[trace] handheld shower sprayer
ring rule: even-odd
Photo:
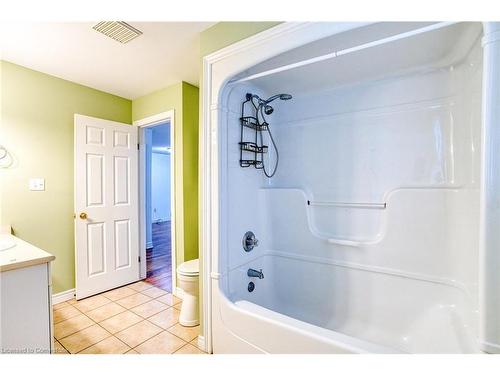
[[[264,105],[264,113],[267,115],[269,115],[273,113],[274,109],[273,107],[269,105],[269,103],[277,99],[283,100],[283,101],[292,99],[292,95],[288,94],[277,94],[263,101]]]
[[[292,99],[292,95],[288,94],[277,94],[263,101],[267,104],[279,98],[280,100],[284,100],[284,101]]]
[[[280,100],[284,100],[284,101],[292,99],[292,95],[288,94],[277,94],[272,96],[267,99],[263,99],[258,96],[259,95],[253,94],[247,94],[247,98],[250,99],[255,99],[259,102],[257,103],[260,104],[265,105],[279,98]]]

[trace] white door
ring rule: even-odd
[[[80,299],[139,280],[139,274],[138,175],[137,127],[126,124],[75,114],[75,229],[76,251],[76,298]]]

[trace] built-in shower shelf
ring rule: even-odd
[[[371,241],[353,240],[334,238],[327,238],[326,241],[330,244],[343,245],[345,246],[360,247],[372,245],[378,242],[378,240]]]
[[[323,206],[353,208],[377,209],[386,209],[388,203],[373,203],[351,202],[339,202],[317,201],[312,201],[308,200],[307,203],[310,206]]]
[[[350,218],[353,219],[352,215],[361,215],[363,216],[353,216],[357,219],[370,217],[368,222],[364,221],[361,223],[367,224],[380,220],[381,210],[387,209],[387,203],[383,202],[350,202],[328,201],[315,201],[307,200],[307,205],[311,207],[316,207],[324,213],[331,211],[334,216],[337,208],[341,212],[346,211]],[[354,247],[364,247],[376,244],[380,241],[380,233],[374,233],[370,230],[366,234],[367,228],[360,229],[362,233],[357,233],[357,235],[367,236],[367,238],[352,237],[353,233],[328,233],[324,228],[314,234],[318,237],[333,245],[338,245]],[[311,226],[315,228],[322,225],[317,222]],[[315,214],[313,213],[310,219],[314,220]]]
[[[241,117],[240,120],[242,125],[248,128],[259,131],[264,131],[268,130],[267,123],[261,124],[259,124],[256,117],[251,116],[247,116],[245,117]]]
[[[267,153],[268,147],[269,146],[258,146],[256,143],[252,142],[239,142],[242,151],[244,151],[262,154]]]

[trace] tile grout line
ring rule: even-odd
[[[180,348],[176,351],[171,354],[176,354],[178,352],[183,348],[189,345],[190,346],[192,346],[204,354],[208,354],[208,353],[201,349],[196,345],[192,344],[192,341],[189,342],[185,345]]]
[[[97,322],[89,316],[86,314],[89,312],[93,311],[101,307],[108,305],[109,303],[102,305],[94,309],[90,310],[86,313],[79,309],[75,306],[73,305],[69,305],[72,306],[80,312],[80,314],[63,320],[58,322],[54,324],[54,330],[55,332],[55,327],[56,325],[74,318],[80,317],[78,316],[83,315],[89,319],[94,323],[90,326],[84,328],[70,334],[62,337],[58,339],[54,336],[55,340],[59,341],[74,334],[79,332],[96,324],[98,324],[98,322]]]
[[[108,336],[96,342],[95,343],[83,348],[77,352],[73,353],[69,352],[71,351],[65,347],[64,346],[60,341],[60,343],[68,352],[70,354],[77,354],[86,349],[106,339],[110,337],[111,336]],[[86,329],[94,326],[99,324],[94,324],[92,325],[74,333],[75,334],[81,332]],[[106,330],[106,333],[107,331],[110,335],[110,332]],[[71,336],[70,334],[69,336],[65,336],[67,337]],[[104,329],[105,328],[101,327],[102,328]]]
[[[132,310],[132,309],[152,301],[149,301],[142,304],[133,307],[129,309],[124,307],[125,309],[126,310],[119,313],[109,317],[100,322],[96,322],[98,325],[105,329],[107,329],[100,324],[101,323],[118,315],[127,312],[129,312],[141,318],[141,321],[139,321],[114,333],[114,334],[110,332],[113,336],[114,335],[140,323],[145,320],[147,320],[151,323],[153,324],[155,323],[148,320],[148,319],[153,316],[164,311],[168,310],[169,306],[167,309],[159,311],[158,313],[152,315],[147,318],[145,318],[138,314],[133,311]],[[164,329],[163,328],[155,324],[155,325],[162,329]],[[161,303],[163,302],[157,301]],[[167,304],[164,305],[168,306]],[[91,319],[93,318],[88,317]]]
[[[179,323],[175,323],[166,328],[164,328],[154,322],[149,320],[149,317],[148,319],[144,319],[158,327],[166,331],[175,325]],[[160,313],[168,310],[169,309],[165,310],[164,310],[160,312]],[[158,315],[156,314],[152,316]],[[150,319],[152,317],[151,315]]]
[[[109,332],[111,334],[115,336],[117,334],[122,332],[127,329],[132,327],[146,320],[139,316],[142,320],[139,321],[131,325],[119,330],[114,333],[112,333],[103,326],[98,323],[97,324],[102,328]],[[136,313],[135,315],[137,315]]]
[[[115,338],[121,342],[129,348],[127,351],[131,350],[130,346],[108,331],[106,332],[110,333],[110,336],[104,338],[87,347],[86,347],[75,353],[74,354],[79,354],[83,351],[105,340],[111,338],[109,337],[113,337]],[[69,354],[73,354],[74,353],[71,353]],[[104,329],[103,326],[102,328]],[[69,353],[69,350],[68,351]]]
[[[117,339],[117,340],[121,342],[128,348],[129,348],[125,353],[131,350],[133,350],[133,348],[129,346],[129,345],[119,338],[117,336],[113,335],[111,336]]]
[[[107,300],[108,300],[108,302],[95,308],[91,310],[88,311],[90,311],[94,310],[103,306],[107,305],[113,301],[101,294],[97,294],[97,295],[89,297],[87,298],[91,298],[97,296],[101,296]],[[82,300],[76,302],[76,303],[70,305],[72,306],[82,313],[85,314],[85,312],[81,310],[78,306],[76,306],[80,301],[84,301],[86,299],[82,299]]]
[[[152,336],[143,342],[142,342],[131,349],[134,349],[148,341],[161,334],[162,333],[166,332],[171,334],[173,334],[164,329],[162,329],[162,332],[160,332]],[[182,339],[175,335],[173,336],[175,336],[182,340],[184,342],[186,341]],[[185,346],[184,344],[182,347]],[[174,353],[169,353],[172,354]]]
[[[135,349],[136,348],[144,343],[149,340],[166,331],[162,328],[156,325],[154,325],[161,329],[161,331],[136,345],[132,347],[131,348],[131,349]],[[127,328],[130,328],[142,322],[143,321],[141,321]],[[144,322],[147,319],[143,319]],[[154,324],[155,323],[149,322],[152,324]]]
[[[83,315],[85,315],[90,319],[95,322],[95,323],[101,325],[98,323],[100,323],[104,321],[112,318],[126,311],[128,310],[126,310],[112,315],[111,315],[105,319],[104,319],[99,322],[95,320],[95,319],[91,317],[86,314]],[[92,311],[94,311],[93,309]]]
[[[186,340],[172,332],[168,331],[168,328],[166,331],[179,338],[184,341],[186,341]],[[178,324],[180,325],[181,324],[177,322],[177,323],[170,327],[169,328],[169,329]],[[187,342],[189,343],[191,341],[193,341],[191,340],[189,341]],[[181,327],[185,327],[183,326],[181,325]],[[195,327],[197,327],[196,325]]]
[[[95,321],[85,313],[81,313],[96,323],[89,327],[86,328],[88,328],[92,327],[96,325],[98,326],[107,332],[110,336],[108,336],[86,347],[75,353],[71,353],[66,347],[65,349],[71,354],[78,354],[87,349],[111,337],[114,337],[124,344],[129,348],[131,347],[125,343],[108,330]],[[75,334],[82,331],[84,330],[81,330],[74,333]],[[93,311],[92,309],[88,312]],[[114,316],[118,315],[117,313],[116,315],[112,315]],[[68,337],[70,336],[65,336]]]
[[[81,353],[82,351],[103,341],[109,338],[110,337],[114,337],[124,344],[129,348],[131,347],[125,343],[108,330],[104,327],[100,325],[100,324],[96,322],[95,325],[97,325],[103,329],[111,335],[107,337],[102,339],[91,345],[83,349],[76,353],[75,354]],[[93,320],[93,319],[84,313],[89,319]],[[114,316],[118,315],[117,313],[116,315],[112,315]],[[126,311],[128,311],[127,309]],[[68,351],[69,353],[69,350]]]
[[[149,321],[148,319],[157,314],[154,314],[147,318],[143,318],[143,321],[145,320],[152,324],[161,329],[161,331],[142,342],[131,348],[133,350],[147,341],[148,341],[161,334],[162,333],[167,332],[182,340],[183,342],[187,342],[185,340],[170,332],[168,332],[168,329],[172,327],[176,324],[178,324],[178,322],[172,325],[166,329],[163,328],[153,322]],[[165,311],[169,309],[170,308],[174,308],[173,304],[171,306],[160,301],[157,301],[168,306],[168,308],[159,312]],[[133,326],[142,322],[142,321],[141,321],[127,328],[129,328]],[[134,312],[129,309],[127,311],[134,313]],[[160,296],[156,298],[161,298],[163,296]],[[151,300],[155,300],[157,299],[155,298]],[[185,346],[184,344],[181,348]]]
[[[138,324],[143,322],[143,321],[147,319],[145,319],[136,314],[134,314],[140,317],[141,319],[141,320],[127,327],[115,332],[114,334],[112,332],[112,336],[113,335],[115,335],[122,332],[132,327],[133,327]],[[106,329],[103,327],[102,327],[102,328]],[[129,311],[128,309],[127,311]]]
[[[97,323],[93,322],[91,325],[74,332],[71,333],[65,336],[58,338],[57,339],[54,335],[54,339],[60,342],[62,340],[79,332],[83,331],[83,330],[93,326]],[[82,315],[86,315],[84,314],[82,313]],[[88,318],[87,315],[86,317]]]
[[[86,347],[75,353],[69,353],[71,354],[78,354],[87,349],[91,347],[92,346],[93,346],[110,337],[112,336],[107,336],[109,337],[106,337]],[[69,350],[67,351],[69,352]]]
[[[94,324],[84,328],[65,336],[58,339],[54,337],[54,340],[58,341],[68,352],[68,353],[73,354],[61,343],[60,339],[61,340],[78,333],[88,328],[92,327],[96,325],[103,329],[108,333],[113,336],[115,335],[112,333],[89,316],[86,314],[88,313],[102,307],[114,302],[103,296],[103,297],[107,299],[111,302],[109,302],[96,308],[85,312],[79,309],[73,304],[69,304],[74,307],[79,311],[81,315],[83,315],[92,321]],[[101,340],[100,340],[94,344],[90,345],[89,347],[92,346],[104,340],[109,337],[109,336],[105,338]],[[118,315],[119,314],[115,314],[105,319],[106,320],[114,316]],[[71,319],[71,318],[69,318],[57,323],[58,324],[64,321]],[[87,347],[74,354],[76,354],[88,348]],[[72,318],[74,318],[78,317],[76,316]],[[128,309],[125,310],[128,311]],[[102,294],[97,294],[100,295]]]
[[[178,349],[174,352],[171,354],[174,354],[181,350],[183,348],[187,346],[188,345],[190,345],[189,341],[188,343],[187,343]]]
[[[68,354],[71,354],[67,348],[58,340],[54,338],[54,341],[58,342],[59,344],[60,345],[65,349]]]

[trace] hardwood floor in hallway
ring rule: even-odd
[[[145,281],[157,287],[169,292],[172,292],[172,278],[171,235],[171,223],[169,220],[164,222],[156,223],[152,224],[152,234],[153,248],[146,251],[147,271],[147,277]]]

